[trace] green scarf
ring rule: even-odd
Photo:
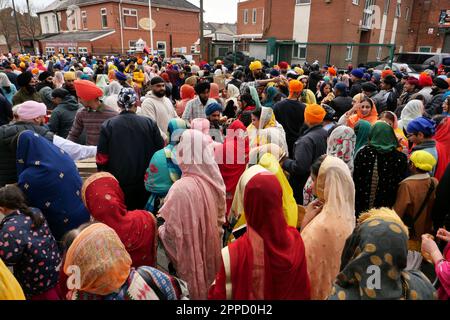
[[[394,132],[393,128],[383,121],[377,121],[373,126],[370,132],[369,137],[369,145],[373,146],[379,153],[386,153],[390,152],[394,150],[399,146],[398,141]]]
[[[368,121],[364,120],[360,119],[355,126],[356,141],[354,155],[363,147],[368,144],[369,138],[369,134],[371,129],[371,125]]]

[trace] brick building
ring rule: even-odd
[[[450,9],[449,0],[435,0],[431,1],[421,0],[249,0],[238,3],[237,36],[244,45],[244,51],[256,58],[276,62],[283,60],[298,62],[318,60],[323,63],[328,62],[342,67],[350,63],[355,65],[384,58],[389,55],[391,47],[395,47],[395,52],[415,51],[421,49],[421,46],[432,46],[432,51],[447,50],[444,45],[445,29],[438,25],[441,10]],[[424,34],[432,25],[435,31],[435,37]],[[358,46],[359,43],[368,43],[374,46]],[[424,5],[429,7],[424,16]],[[417,40],[412,39],[418,34]],[[413,26],[419,24],[419,28]]]
[[[412,14],[408,40],[405,45],[406,51],[439,52],[450,52],[450,0],[415,0],[413,13]]]
[[[42,45],[44,52],[49,54],[61,52],[68,53],[95,54],[110,54],[125,53],[134,49],[138,39],[143,39],[150,48],[150,25],[148,0],[58,0],[38,13],[43,34],[56,34],[43,40]],[[174,53],[191,54],[191,50],[195,50],[195,44],[199,37],[199,8],[184,0],[152,0],[152,13],[153,43],[154,50],[169,57]]]

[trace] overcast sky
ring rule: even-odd
[[[204,18],[206,22],[226,22],[235,23],[237,19],[237,4],[238,0],[204,0],[204,9],[205,11]],[[40,8],[44,7],[53,2],[55,0],[30,0],[30,3],[35,5]],[[21,7],[25,7],[26,0],[15,0],[16,4]],[[198,6],[199,6],[199,0],[186,0],[188,1]]]

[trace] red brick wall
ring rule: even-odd
[[[267,4],[271,2],[272,3],[271,12],[267,9],[265,16],[267,16],[265,27],[266,29],[265,38],[274,37],[280,40],[292,40],[293,38],[294,17],[295,11],[295,0],[266,0]],[[270,20],[268,19],[270,13]],[[317,2],[316,0],[311,2]]]
[[[238,3],[237,22],[237,34],[263,34],[263,26],[264,24],[263,19],[266,13],[264,7],[265,9],[265,4],[266,0],[252,0]],[[252,12],[254,8],[257,10],[256,24],[252,24]],[[244,11],[248,9],[248,22],[246,25],[244,22]]]
[[[444,40],[444,33],[438,31],[439,25],[439,19],[440,11],[446,9],[450,9],[450,2],[447,0],[434,0],[430,1],[420,0],[416,0],[414,6],[410,28],[413,30],[409,32],[408,40],[406,45],[407,51],[418,51],[418,46],[432,46],[433,53],[438,48],[442,48]],[[427,30],[432,27],[434,30],[433,34],[429,35]]]
[[[157,23],[153,32],[154,47],[156,51],[156,41],[165,41],[166,45],[167,55],[170,55],[170,34],[172,34],[172,48],[186,47],[188,55],[190,52],[190,47],[199,39],[199,13],[195,12],[163,8],[159,8],[152,6],[152,19]],[[106,8],[108,13],[107,22],[107,29],[115,29],[116,31],[113,35],[103,38],[92,43],[93,47],[99,49],[115,49],[116,51],[121,49],[121,38],[119,12],[119,4],[115,3],[108,3],[89,6],[85,7],[81,7],[80,11],[86,11],[87,15],[87,31],[91,31],[102,30],[102,26],[100,8]],[[123,28],[123,41],[124,51],[129,50],[129,41],[142,38],[150,48],[150,32],[141,28],[138,25],[138,29],[131,29]],[[138,20],[149,17],[148,7],[131,4],[122,4],[122,8],[133,9],[137,10]],[[65,11],[62,12],[61,23],[62,30],[67,30],[66,22],[67,20]]]

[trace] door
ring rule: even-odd
[[[445,53],[450,53],[450,33],[446,33],[445,35],[443,48],[442,52]]]

